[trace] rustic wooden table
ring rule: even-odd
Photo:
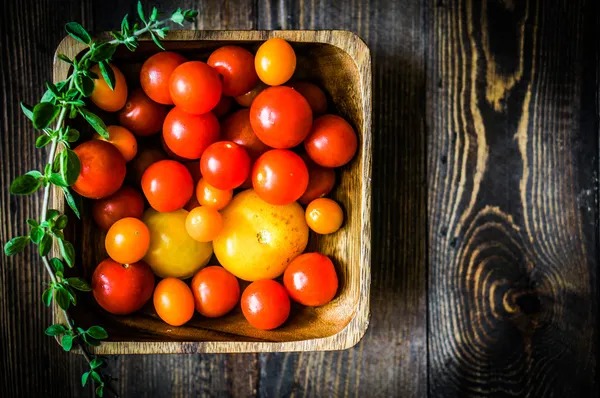
[[[598,282],[598,121],[599,9],[593,0],[498,0],[298,1],[236,0],[225,1],[166,0],[154,2],[162,8],[189,7],[201,11],[194,29],[347,29],[358,33],[369,44],[373,58],[374,123],[371,324],[366,336],[355,348],[340,352],[298,354],[121,356],[108,360],[119,377],[117,387],[124,397],[253,396],[269,397],[288,396],[528,396],[584,397],[597,395]],[[4,0],[2,6],[0,37],[2,100],[0,193],[0,241],[24,232],[24,219],[35,214],[41,202],[8,196],[9,181],[42,162],[46,154],[35,149],[32,128],[20,111],[18,101],[35,102],[51,74],[52,53],[64,34],[62,23],[76,19],[95,31],[118,28],[121,15],[134,13],[134,0]],[[13,259],[0,258],[0,395],[7,397],[78,397],[92,395],[77,382],[86,365],[80,356],[64,354],[58,345],[41,332],[50,322],[50,313],[39,300],[45,275],[33,250]]]

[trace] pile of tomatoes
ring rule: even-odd
[[[269,331],[283,324],[290,314],[290,299],[307,306],[323,306],[334,298],[339,284],[333,262],[323,253],[305,253],[310,229],[319,234],[334,234],[344,222],[341,205],[325,197],[335,185],[335,168],[347,164],[357,152],[357,136],[351,125],[339,116],[327,113],[327,97],[320,88],[309,82],[288,82],[296,68],[296,54],[289,43],[276,37],[262,44],[255,55],[239,46],[226,46],[216,49],[205,62],[190,60],[175,52],[161,52],[146,59],[139,74],[140,87],[129,92],[124,74],[112,64],[116,85],[112,90],[102,78],[96,80],[91,100],[99,109],[118,113],[119,125],[108,126],[109,139],[97,135],[73,149],[81,161],[81,174],[72,188],[83,197],[93,199],[93,219],[106,232],[105,247],[109,257],[97,266],[92,279],[93,296],[101,307],[114,314],[129,314],[142,308],[152,298],[157,315],[173,327],[187,323],[196,311],[206,317],[221,317],[241,302],[242,313],[253,327]],[[238,278],[251,283],[241,292]],[[214,256],[220,265],[207,266]],[[155,275],[162,279],[156,284]]]

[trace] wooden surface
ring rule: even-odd
[[[221,2],[187,0],[176,4],[200,9],[199,29],[347,29],[357,32],[370,47],[373,60],[373,128],[374,132],[371,321],[366,335],[355,348],[340,352],[219,355],[118,356],[109,358],[123,396],[181,397],[194,396],[428,396],[436,397],[481,396],[597,396],[598,282],[598,30],[598,7],[593,0],[523,0],[283,1],[249,0]],[[1,20],[1,79],[4,108],[0,133],[1,185],[6,188],[11,179],[44,161],[41,152],[34,149],[30,126],[17,107],[19,99],[31,103],[40,96],[42,83],[51,77],[51,54],[63,35],[60,24],[75,19],[98,31],[118,27],[121,14],[134,13],[134,1],[5,0]],[[0,273],[0,392],[6,397],[58,396],[90,396],[76,381],[85,367],[80,357],[67,355],[41,331],[50,321],[50,313],[39,304],[44,275],[33,251],[13,259],[2,258]],[[11,197],[5,188],[0,193],[0,239],[24,232],[23,220],[38,209],[41,201]],[[165,8],[174,0],[156,2]]]

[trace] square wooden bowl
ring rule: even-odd
[[[114,316],[102,310],[95,302],[91,294],[83,295],[71,314],[77,324],[86,327],[93,324],[103,325],[109,331],[109,339],[93,350],[100,354],[191,353],[201,352],[212,353],[336,350],[353,347],[363,336],[368,326],[369,315],[371,226],[371,87],[372,83],[370,51],[359,37],[348,31],[172,31],[164,42],[166,49],[179,52],[191,59],[205,60],[214,49],[227,44],[236,44],[255,51],[262,42],[272,37],[282,37],[292,44],[297,54],[297,71],[294,79],[311,81],[324,88],[329,98],[330,111],[342,116],[354,126],[359,138],[359,150],[354,159],[338,171],[336,187],[332,195],[345,209],[346,220],[341,230],[329,236],[311,234],[307,251],[319,251],[331,257],[336,266],[339,278],[339,290],[333,301],[326,306],[311,308],[293,305],[289,319],[283,326],[273,331],[257,331],[246,322],[238,307],[222,319],[208,319],[196,314],[189,323],[181,327],[171,327],[158,318],[150,301],[140,312],[127,316]],[[74,243],[78,257],[76,273],[90,280],[95,266],[106,257],[103,233],[92,222],[90,201],[84,201],[81,222],[74,222],[65,235]],[[133,86],[142,63],[149,56],[160,51],[151,41],[143,40],[135,53],[120,49],[115,55],[114,60]],[[55,51],[74,58],[84,50],[84,45],[67,36]],[[68,76],[69,66],[54,57],[54,82],[63,80]],[[66,207],[60,191],[54,191],[53,207],[62,210]],[[54,306],[54,322],[65,323],[62,311]],[[108,124],[117,123],[113,115],[102,115]]]

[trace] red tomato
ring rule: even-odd
[[[137,185],[139,185],[144,172],[150,165],[158,161],[166,159],[167,157],[164,151],[158,148],[143,148],[138,151],[136,157],[132,161],[128,163],[129,167],[128,172],[128,180]]]
[[[234,100],[241,106],[246,107],[250,107],[255,98],[264,90],[269,87],[260,80],[251,90],[244,94],[239,96],[234,97]]]
[[[152,295],[154,288],[154,275],[150,267],[146,263],[142,261],[131,264],[122,265],[109,258],[101,262],[96,268],[93,274],[91,284],[93,295],[99,305],[105,310],[113,314],[120,315],[128,315],[142,308]]]
[[[297,257],[289,264],[284,273],[283,281],[286,289],[291,298],[295,301],[306,306],[321,306],[331,301],[334,297],[338,288],[338,280],[335,268],[332,262],[327,256],[317,253],[306,253]]]
[[[178,162],[173,160],[163,160],[153,164],[147,168],[142,178],[142,188],[145,195],[152,208],[160,212],[171,212],[182,208],[190,199],[194,191],[194,186],[192,176],[185,166]]]
[[[167,113],[167,107],[151,100],[142,90],[138,88],[131,93],[124,107],[119,114],[119,121],[122,126],[128,129],[135,134],[139,136],[148,136],[159,132],[162,126]]]
[[[306,99],[296,91],[288,86],[268,88],[258,95],[252,104],[250,110],[250,122],[254,132],[263,143],[274,148],[291,148],[301,143],[309,133],[312,125],[312,111]]]
[[[309,182],[306,190],[299,200],[297,201],[302,204],[307,204],[317,198],[325,196],[330,193],[334,186],[335,182],[335,172],[333,169],[320,166],[313,162],[307,154],[303,153],[301,156],[307,165],[309,176]]]
[[[238,187],[245,181],[249,174],[251,161],[249,155],[243,147],[233,142],[225,141],[220,141],[209,146],[202,155],[200,162],[201,173],[204,180],[214,187],[221,190],[230,190]]]
[[[108,142],[97,140],[93,140],[82,143],[74,149],[80,161],[81,167],[79,177],[72,186],[73,190],[82,196],[87,198],[98,199],[104,198],[113,194],[120,188],[124,180],[126,172],[126,166],[124,158],[117,148]]]
[[[140,218],[144,210],[144,203],[142,195],[136,190],[128,186],[124,186],[114,194],[106,198],[94,202],[92,212],[95,223],[103,230],[106,231],[118,220],[128,217]]]
[[[305,148],[307,153],[313,161],[322,166],[327,167],[339,167],[349,162],[357,151],[357,137],[354,130],[347,121],[336,115],[324,115],[315,120],[311,131],[304,143]]]
[[[164,138],[164,134],[161,134],[160,137],[161,146],[167,156],[167,158],[175,160],[179,162],[184,163],[190,161],[190,159],[184,158],[174,153],[167,145]]]
[[[262,44],[259,48],[256,54],[255,63],[256,72],[261,80],[268,85],[275,86],[283,84],[292,77],[296,67],[296,56],[294,50],[288,42],[280,38],[271,38]]]
[[[168,324],[174,326],[180,326],[186,323],[193,317],[194,311],[194,297],[189,287],[182,281],[176,278],[166,278],[159,282],[155,289],[153,299],[155,309],[159,317]]]
[[[128,162],[136,156],[137,152],[137,141],[134,135],[130,131],[123,127],[114,125],[106,126],[109,134],[109,138],[105,139],[96,132],[91,139],[105,141],[115,146],[123,156],[126,162]]]
[[[257,159],[254,165],[252,172],[252,181],[254,189],[260,198],[266,202],[273,205],[285,205],[293,202],[299,199],[305,191],[308,185],[309,180],[307,167],[300,156],[291,151],[287,150],[275,149],[267,152]]]
[[[223,46],[213,52],[208,59],[207,63],[223,76],[223,94],[229,96],[236,96],[243,95],[254,87],[258,81],[258,77],[254,65],[254,56],[247,50],[238,46]]]
[[[241,109],[232,114],[223,121],[221,127],[221,139],[225,141],[232,141],[245,148],[253,163],[260,155],[271,149],[258,138],[252,129],[250,122],[250,109]]]
[[[325,93],[319,87],[314,84],[307,82],[294,82],[287,85],[297,91],[306,99],[310,106],[313,113],[313,116],[317,116],[326,113],[327,109],[327,99]]]
[[[233,104],[233,99],[230,97],[226,96],[222,96],[219,102],[215,108],[211,111],[219,118],[220,118],[226,115],[230,110]]]
[[[197,273],[192,280],[191,285],[195,300],[195,307],[198,312],[204,316],[212,318],[223,316],[232,310],[235,306],[240,298],[240,290],[239,283],[235,276],[220,266],[208,266]]]
[[[187,159],[199,159],[206,148],[211,144],[218,140],[220,128],[219,123],[215,115],[210,112],[199,115],[188,114],[177,106],[170,111],[165,119],[163,127],[163,133],[164,141],[171,151],[177,155]]]
[[[122,72],[114,65],[110,65],[115,77],[115,84],[114,89],[111,89],[106,82],[97,64],[89,70],[99,76],[99,79],[94,79],[94,89],[90,97],[93,103],[101,109],[110,112],[115,112],[121,109],[126,104],[128,90],[126,80]]]
[[[220,100],[222,92],[222,85],[220,77],[217,71],[205,63],[198,61],[190,61],[182,64],[174,70],[171,76],[169,85],[171,96],[173,103],[187,113],[196,114],[204,114],[214,109]]]
[[[152,100],[161,104],[173,104],[170,93],[169,86],[170,77],[174,70],[180,65],[188,60],[181,55],[173,52],[160,52],[147,59],[142,66],[140,73],[140,81],[142,89]]]
[[[256,281],[252,283],[244,290],[241,300],[241,307],[244,316],[253,327],[263,330],[271,330],[280,326],[287,320],[290,310],[290,301],[287,293],[283,286],[275,281],[266,279]]]

